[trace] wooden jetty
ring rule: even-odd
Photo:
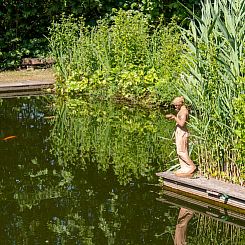
[[[6,71],[0,72],[0,98],[8,98],[24,96],[32,96],[38,94],[41,92],[47,92],[47,89],[54,87],[55,81],[55,77],[52,69],[32,69],[30,70],[23,69],[16,71]]]
[[[1,82],[0,85],[0,93],[4,93],[18,91],[23,91],[38,90],[50,88],[53,88],[54,84],[54,82],[52,81],[37,81],[27,80],[25,81],[7,82]]]
[[[178,208],[185,208],[192,211],[196,214],[201,214],[205,216],[209,217],[213,219],[229,225],[233,225],[240,228],[245,229],[245,214],[243,214],[221,207],[211,204],[205,202],[200,200],[196,200],[196,199],[179,194],[166,189],[163,189],[162,194],[161,192],[158,199],[157,197],[157,201],[159,201],[165,204],[177,207]]]
[[[219,205],[227,209],[231,209],[241,213],[245,214],[245,187],[240,186],[235,184],[229,183],[211,178],[208,179],[204,177],[199,176],[192,178],[183,178],[175,176],[173,172],[168,171],[166,172],[155,173],[159,177],[163,180],[163,186],[164,188],[183,195],[189,197],[207,202],[212,204]]]
[[[5,99],[14,98],[25,97],[29,96],[27,97],[41,96],[51,94],[50,92],[43,90],[30,90],[32,91],[28,90],[30,91],[22,91],[8,92],[4,93],[0,92],[0,98]]]

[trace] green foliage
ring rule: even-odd
[[[167,22],[170,20],[173,15],[177,14],[180,20],[184,20],[186,13],[176,0],[171,0],[164,4],[159,0],[124,0],[120,1],[104,0],[87,0],[83,1],[77,0],[58,0],[54,1],[34,0],[31,1],[27,0],[18,1],[10,0],[1,0],[0,19],[0,30],[1,34],[0,41],[0,69],[13,68],[18,67],[22,57],[40,57],[47,56],[47,40],[43,38],[48,35],[48,28],[53,20],[59,19],[63,13],[85,18],[88,25],[94,26],[97,20],[103,19],[106,16],[111,16],[115,10],[117,10],[121,8],[125,10],[134,10],[143,13],[150,20],[153,25],[159,21],[160,16],[164,15]],[[199,1],[188,0],[184,2],[189,6]]]
[[[190,125],[196,133],[197,143],[197,150],[200,157],[199,159],[200,167],[204,174],[227,179],[236,182],[243,183],[243,176],[244,166],[240,165],[239,152],[238,148],[234,149],[234,147],[239,141],[236,132],[241,130],[241,124],[238,123],[236,113],[241,113],[239,102],[242,98],[238,96],[242,90],[241,83],[236,82],[245,75],[241,68],[244,54],[244,1],[238,2],[227,0],[225,1],[206,1],[202,3],[202,14],[201,19],[194,15],[195,19],[190,23],[190,29],[184,33],[185,40],[189,47],[190,53],[187,53],[186,58],[188,61],[188,73],[184,76],[182,90],[186,97],[192,105],[194,111],[194,115]],[[239,97],[237,103],[237,109],[234,108],[233,99]]]
[[[102,172],[112,169],[121,184],[125,184],[134,179],[144,178],[151,179],[158,168],[163,169],[162,162],[168,167],[169,157],[173,146],[168,143],[164,145],[164,139],[169,138],[172,133],[170,126],[166,120],[162,120],[160,112],[156,111],[149,112],[125,106],[117,106],[110,103],[102,102],[90,103],[92,102],[79,99],[68,99],[57,108],[57,116],[51,138],[53,147],[52,152],[56,157],[59,164],[64,170],[69,171],[74,164],[77,169],[86,169],[92,166]]]
[[[48,16],[47,11],[49,7],[47,1],[29,1],[25,0],[20,2],[11,0],[9,1],[5,1],[1,4],[0,17],[0,30],[1,34],[0,43],[0,69],[13,68],[18,67],[20,64],[21,58],[29,56],[41,57],[47,54],[47,41],[44,35],[47,34],[47,26],[52,18],[52,15]]]
[[[234,100],[235,118],[238,124],[238,126],[235,130],[236,135],[238,136],[238,140],[236,145],[236,149],[237,147],[239,153],[238,156],[238,160],[237,162],[241,165],[240,170],[241,168],[241,174],[244,180],[245,176],[245,170],[244,166],[245,160],[245,96],[244,92],[245,86],[244,78],[239,80],[239,83],[238,83],[241,89],[240,91],[241,91],[237,98]]]
[[[147,18],[143,15],[133,11],[124,11],[120,10],[114,18],[114,23],[111,27],[111,36],[113,48],[113,54],[115,62],[115,66],[123,67],[129,64],[136,64],[134,65],[142,64],[147,57],[148,43],[148,34],[149,30]]]
[[[59,79],[57,83],[58,91],[62,93],[87,93],[107,96],[112,97],[120,97],[130,99],[136,101],[146,101],[149,103],[161,103],[172,100],[173,95],[177,93],[176,84],[177,84],[185,62],[182,55],[184,46],[180,42],[180,35],[179,30],[175,22],[170,23],[167,27],[160,24],[156,30],[150,32],[148,20],[144,15],[139,12],[133,11],[127,11],[119,10],[110,21],[110,26],[107,20],[100,21],[96,27],[91,28],[85,27],[85,23],[83,19],[77,19],[72,16],[66,17],[64,15],[59,23],[54,23],[50,30],[50,46],[54,57],[56,61],[56,69]]]
[[[245,106],[245,95],[243,94],[241,94],[235,101],[236,117],[235,117],[240,127],[235,131],[239,137],[240,138],[240,142],[238,145],[239,149],[240,149],[242,154],[244,153],[245,141]],[[245,159],[245,158],[241,158],[244,159]]]

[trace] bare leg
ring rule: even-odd
[[[191,176],[196,169],[196,167],[193,162],[190,158],[187,152],[178,152],[179,160],[181,168],[175,172],[176,175],[182,177],[187,177]]]
[[[196,169],[196,167],[192,160],[190,158],[188,152],[188,133],[179,129],[177,130],[175,135],[176,137],[176,144],[177,152],[179,159],[181,169],[177,170],[175,174],[178,176],[187,177],[193,173]]]

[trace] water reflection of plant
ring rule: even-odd
[[[59,107],[52,135],[53,154],[56,155],[59,165],[67,170],[71,165],[81,168],[85,168],[89,165],[93,165],[97,169],[102,172],[112,168],[120,183],[126,184],[135,178],[141,178],[152,179],[156,171],[166,169],[170,160],[168,157],[174,146],[169,142],[165,142],[161,137],[170,138],[173,129],[163,118],[159,110],[146,111],[128,106],[121,106],[106,102],[100,102],[92,103],[79,99],[69,99]]]
[[[26,241],[31,244],[72,244],[76,242],[83,244],[119,244],[124,242],[130,244],[140,244],[144,241],[154,240],[154,244],[161,244],[166,238],[171,239],[169,233],[156,238],[154,234],[161,233],[169,219],[175,215],[175,211],[167,211],[163,208],[156,205],[152,186],[138,184],[134,182],[126,187],[120,185],[112,173],[114,161],[109,158],[109,170],[107,161],[100,165],[96,159],[103,160],[97,156],[109,152],[107,148],[97,152],[95,146],[103,146],[103,141],[108,138],[106,146],[111,146],[111,138],[117,128],[125,133],[129,132],[130,138],[137,137],[139,129],[143,127],[139,140],[149,137],[148,144],[153,134],[163,136],[163,132],[155,132],[153,122],[161,131],[165,122],[157,122],[160,112],[151,113],[124,106],[122,107],[105,103],[93,103],[80,100],[66,101],[66,115],[63,110],[57,110],[64,116],[64,123],[60,122],[61,127],[55,126],[56,131],[50,140],[57,140],[56,144],[62,148],[54,150],[56,157],[49,152],[51,141],[48,140],[50,126],[44,116],[50,115],[44,99],[40,105],[34,101],[23,99],[25,106],[21,103],[16,105],[9,102],[10,113],[4,101],[4,117],[4,126],[8,127],[14,132],[18,131],[18,140],[1,144],[1,155],[1,204],[2,210],[0,218],[2,227],[1,232],[1,240],[2,244],[16,243],[21,244]],[[151,160],[152,166],[162,168],[161,164],[164,159],[168,162],[168,157]],[[112,134],[108,133],[108,137],[99,137],[110,125]],[[71,141],[63,160],[62,149],[66,150],[66,144]],[[164,149],[156,148],[152,146],[153,154],[155,149],[164,154]],[[80,130],[79,135],[73,135],[75,129]],[[70,148],[74,142],[79,142],[74,148]],[[134,150],[125,152],[127,154],[134,154]],[[119,121],[124,115],[123,124]],[[78,127],[71,127],[75,122]],[[85,160],[80,159],[81,153]],[[86,136],[81,141],[82,134]],[[137,122],[137,127],[132,126]],[[84,148],[80,147],[83,142]],[[69,137],[67,141],[64,137]],[[82,153],[82,149],[87,150]]]
[[[72,214],[72,212],[65,217],[63,218],[53,217],[52,221],[48,224],[48,228],[56,234],[57,234],[60,239],[61,244],[65,244],[69,242],[82,242],[83,244],[90,245],[94,244],[93,240],[94,236],[93,231],[93,227],[86,224],[84,219],[77,213]]]
[[[108,244],[115,244],[116,240],[116,235],[119,230],[120,232],[121,224],[120,217],[118,207],[118,195],[112,192],[110,195],[111,197],[106,204],[102,204],[100,207],[99,216],[99,223],[98,225],[100,229],[104,232],[105,236],[108,240]]]
[[[219,221],[210,217],[200,214],[195,218],[197,218],[196,222],[192,224],[195,224],[196,229],[194,234],[189,234],[188,237],[188,244],[192,245],[202,245],[207,244],[218,245],[222,244],[237,245],[243,245],[245,242],[245,231],[244,229],[231,224],[232,223],[227,223]]]

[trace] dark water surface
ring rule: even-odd
[[[194,205],[187,207],[175,198],[167,198],[162,191],[155,173],[167,169],[177,161],[172,161],[175,157],[174,146],[171,137],[173,130],[173,125],[165,121],[160,110],[144,110],[138,107],[101,102],[95,102],[75,99],[64,102],[58,101],[51,97],[40,97],[5,99],[1,102],[0,117],[0,138],[11,136],[17,137],[7,140],[0,140],[0,203],[1,207],[0,222],[0,244],[133,244],[174,244],[174,238],[182,245],[185,239],[188,244],[245,244],[244,223],[231,218],[227,215],[221,216],[217,212],[215,216],[206,214],[210,212],[194,209]],[[182,215],[181,225],[176,226],[178,215]],[[186,227],[186,240],[184,235]]]

